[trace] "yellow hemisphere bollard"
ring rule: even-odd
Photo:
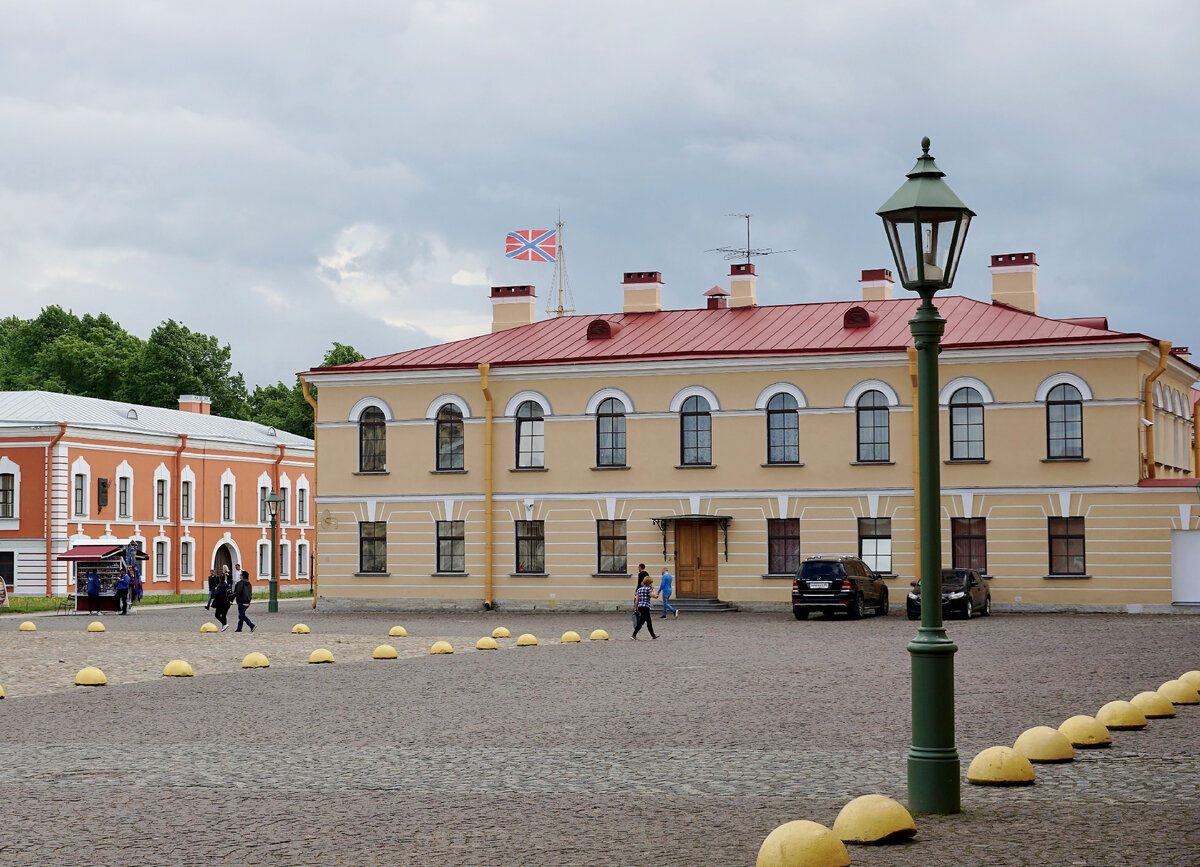
[[[594,629],[589,637],[589,640],[609,640],[609,635],[604,629]]]
[[[1200,691],[1200,670],[1193,670],[1185,673],[1178,678],[1179,680],[1183,681],[1199,691]]]
[[[1148,724],[1146,716],[1130,702],[1119,700],[1106,703],[1096,714],[1096,720],[1110,730],[1135,730],[1144,729]]]
[[[452,654],[454,651],[452,645],[444,640],[440,640],[433,644],[430,650],[430,654]]]
[[[511,637],[511,632],[506,627],[498,626],[493,630],[492,635],[493,638],[507,638]]]
[[[36,625],[31,621],[24,621],[18,627],[19,631],[28,632],[33,631],[37,631]]]
[[[477,650],[494,650],[498,649],[498,644],[494,638],[490,637],[482,637],[477,641],[475,646]]]
[[[903,805],[891,798],[877,794],[869,794],[854,799],[842,808],[833,825],[833,834],[845,843],[864,844],[879,844],[905,841],[915,836],[917,830],[912,816]]]
[[[382,644],[375,648],[372,655],[373,659],[395,659],[399,657],[396,650],[392,645],[386,644]]]
[[[1164,682],[1157,691],[1176,705],[1187,705],[1200,704],[1200,693],[1186,682],[1179,679]]]
[[[310,634],[310,629],[305,623],[296,623],[291,630],[291,634]]]
[[[334,663],[334,656],[328,649],[320,648],[312,651],[308,659],[308,664]]]
[[[215,633],[219,631],[218,627],[214,624],[210,622],[205,622],[200,628],[200,633]]]
[[[1177,715],[1173,705],[1169,699],[1157,692],[1151,691],[1143,691],[1132,698],[1130,703],[1140,710],[1147,719],[1170,718]]]
[[[164,668],[162,674],[168,677],[189,677],[194,676],[194,672],[190,664],[183,660],[176,659],[169,662]]]
[[[0,699],[2,699],[6,698],[5,692],[4,691],[2,687],[0,687]]]
[[[1012,786],[1033,784],[1035,780],[1035,772],[1033,766],[1027,758],[1012,748],[1003,746],[994,746],[984,750],[973,759],[968,769],[967,778],[970,783],[981,785]]]
[[[403,626],[397,625],[391,628],[388,633],[390,637],[406,637],[408,634],[406,630]]]
[[[580,635],[574,631],[567,631],[562,636],[559,643],[573,643],[582,641]]]
[[[538,642],[537,638],[533,635],[529,633],[524,633],[516,641],[517,646],[536,646]]]
[[[269,667],[269,661],[267,657],[260,652],[252,652],[244,657],[241,667],[244,669],[263,668]]]
[[[757,855],[756,867],[848,867],[851,861],[844,843],[829,829],[817,823],[805,820],[796,820],[777,827],[764,840]]]
[[[85,630],[90,633],[95,632],[105,632],[106,630],[104,624],[99,621],[91,621]]]
[[[107,684],[107,679],[103,672],[98,668],[89,666],[82,669],[77,673],[74,680],[74,684],[78,686],[102,686]]]
[[[1096,719],[1086,715],[1077,715],[1068,719],[1057,728],[1075,748],[1105,748],[1111,746],[1112,742],[1111,736],[1107,728]]]
[[[1074,761],[1074,750],[1068,738],[1061,732],[1048,726],[1038,726],[1027,730],[1019,736],[1012,748],[1031,762],[1042,763],[1060,763]]]

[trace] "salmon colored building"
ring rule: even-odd
[[[317,497],[321,599],[335,605],[551,608],[630,606],[637,563],[674,571],[678,595],[787,611],[792,579],[802,558],[813,555],[856,554],[888,578],[892,605],[900,604],[919,570],[914,358],[909,324],[920,299],[894,296],[889,270],[863,271],[858,289],[827,303],[758,306],[755,266],[733,264],[727,286],[696,293],[694,309],[663,310],[660,272],[628,272],[614,295],[621,312],[537,320],[534,287],[494,287],[492,334],[305,373],[319,388],[316,441],[322,492]],[[947,323],[939,364],[942,566],[976,568],[989,577],[996,608],[1144,611],[1200,610],[1200,505],[1195,421],[1198,371],[1187,350],[1155,337],[1113,329],[1104,317],[1053,319],[1038,314],[1037,261],[1032,252],[991,256],[992,298],[939,297],[936,304]]]
[[[279,579],[281,588],[310,584],[314,462],[313,441],[251,422],[211,416],[208,397],[181,396],[178,411],[39,391],[0,392],[0,574],[11,594],[29,596],[62,595],[76,590],[75,569],[93,555],[134,544],[147,558],[141,561],[145,593],[175,593],[205,589],[210,568],[241,564],[255,582],[270,578],[270,521],[263,498],[273,489],[285,498],[279,509]]]

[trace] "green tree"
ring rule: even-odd
[[[251,419],[300,436],[312,438],[314,434],[314,421],[312,409],[304,398],[302,386],[298,376],[290,389],[281,381],[276,384],[256,387],[249,399]],[[318,367],[328,367],[360,360],[364,360],[364,356],[352,347],[335,342]],[[311,385],[310,390],[315,400],[316,388]]]
[[[192,331],[169,318],[152,331],[144,352],[125,382],[122,397],[132,402],[168,408],[177,406],[179,395],[192,394],[210,396],[212,413],[228,418],[249,419],[249,399],[243,374],[232,372],[230,345],[221,346],[216,337]]]

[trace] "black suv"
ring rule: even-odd
[[[974,615],[989,616],[991,612],[990,588],[986,579],[975,569],[956,568],[942,570],[942,607],[944,619],[956,616],[968,619]],[[915,620],[920,618],[921,609],[920,582],[911,582],[913,590],[908,593],[906,606],[908,619]]]
[[[792,586],[792,603],[794,616],[798,620],[806,619],[811,611],[837,612],[842,610],[852,619],[860,619],[868,606],[881,615],[887,615],[889,608],[888,589],[882,578],[859,558],[847,556],[809,557],[801,565]]]

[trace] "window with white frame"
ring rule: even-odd
[[[156,579],[164,578],[168,577],[168,567],[167,552],[168,548],[166,540],[160,540],[155,542],[155,573]]]
[[[278,522],[281,524],[287,523],[288,519],[290,492],[290,488],[286,485],[281,485],[279,493],[282,499],[278,506]]]
[[[170,516],[170,494],[171,478],[170,473],[164,464],[159,464],[154,473],[155,509],[155,517],[159,520],[167,520]]]
[[[270,576],[270,554],[271,552],[270,543],[266,541],[259,541],[257,548],[257,571],[259,576]]]
[[[892,551],[891,518],[858,518],[859,556],[868,567],[877,572],[884,573],[892,573]]]
[[[180,541],[180,573],[182,577],[189,577],[193,576],[192,544],[190,541]]]
[[[133,469],[125,460],[116,469],[117,481],[117,512],[119,518],[127,519],[133,516]]]
[[[181,509],[181,519],[185,521],[189,521],[193,519],[192,497],[193,482],[189,480],[183,480],[181,483],[180,505]]]
[[[535,401],[523,401],[515,414],[516,430],[516,467],[529,469],[544,467],[544,409]]]
[[[290,575],[290,544],[286,542],[281,542],[279,546],[278,557],[278,570],[280,579],[287,579]]]
[[[77,517],[87,517],[86,497],[87,489],[87,477],[81,473],[75,473],[73,477],[73,514]]]
[[[297,491],[297,523],[301,525],[307,524],[308,518],[308,489],[304,486],[298,486]]]
[[[0,456],[0,519],[14,521],[19,519],[20,489],[20,466],[6,456]]]
[[[221,522],[226,523],[234,523],[236,519],[236,478],[231,469],[226,468],[221,475]]]
[[[303,577],[308,575],[308,545],[304,543],[297,543],[297,567],[296,571],[298,577]]]

